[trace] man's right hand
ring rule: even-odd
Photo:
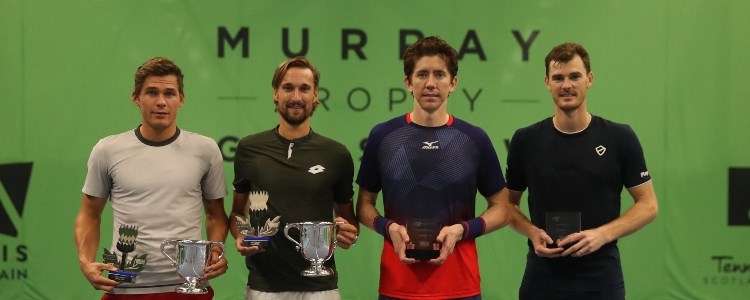
[[[553,244],[554,241],[552,239],[544,230],[536,228],[535,234],[529,238],[532,242],[534,249],[535,254],[540,257],[544,257],[551,258],[560,257],[562,252],[566,250],[561,247],[553,248],[548,248],[548,244]]]
[[[238,252],[243,256],[251,256],[257,253],[262,252],[265,250],[256,246],[245,246],[243,243],[243,238],[241,235],[236,238],[236,247]]]
[[[97,290],[102,290],[108,292],[112,291],[113,288],[120,284],[119,282],[109,279],[103,276],[102,273],[105,270],[118,270],[113,266],[109,264],[95,262],[85,263],[81,265],[81,270],[83,274],[94,288]]]
[[[405,253],[406,247],[406,243],[410,240],[405,227],[401,225],[394,222],[387,228],[390,238],[392,244],[401,262],[405,264],[412,264],[417,262],[417,260],[413,258],[407,258]]]

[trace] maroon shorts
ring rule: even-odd
[[[182,294],[175,292],[160,293],[148,294],[110,294],[106,293],[102,296],[101,300],[211,300],[215,294],[213,290],[209,285],[207,294],[200,294],[194,295]]]

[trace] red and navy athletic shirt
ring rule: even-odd
[[[451,116],[447,124],[439,127],[424,127],[411,122],[408,114],[374,126],[370,133],[365,148],[356,183],[371,192],[383,192],[384,217],[404,226],[408,218],[428,218],[436,220],[444,227],[474,218],[477,191],[487,198],[506,186],[501,167],[494,148],[487,134],[480,128]],[[443,265],[437,266],[425,263],[406,265],[400,262],[390,241],[386,239],[381,256],[381,268],[379,293],[386,296],[409,299],[466,297],[480,294],[480,279],[476,246],[474,239],[459,241],[453,252]]]

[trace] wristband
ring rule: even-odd
[[[390,220],[379,215],[374,218],[373,226],[376,232],[382,235],[387,239],[391,239],[390,238],[388,231],[389,226],[394,222]]]
[[[478,217],[467,221],[463,221],[460,223],[463,228],[463,233],[462,240],[470,239],[474,239],[478,237],[484,233],[486,225],[485,221],[482,218]]]

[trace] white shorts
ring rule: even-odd
[[[341,298],[338,289],[324,291],[304,292],[291,291],[287,292],[265,292],[253,290],[248,287],[247,286],[245,298],[247,300],[341,300]]]

